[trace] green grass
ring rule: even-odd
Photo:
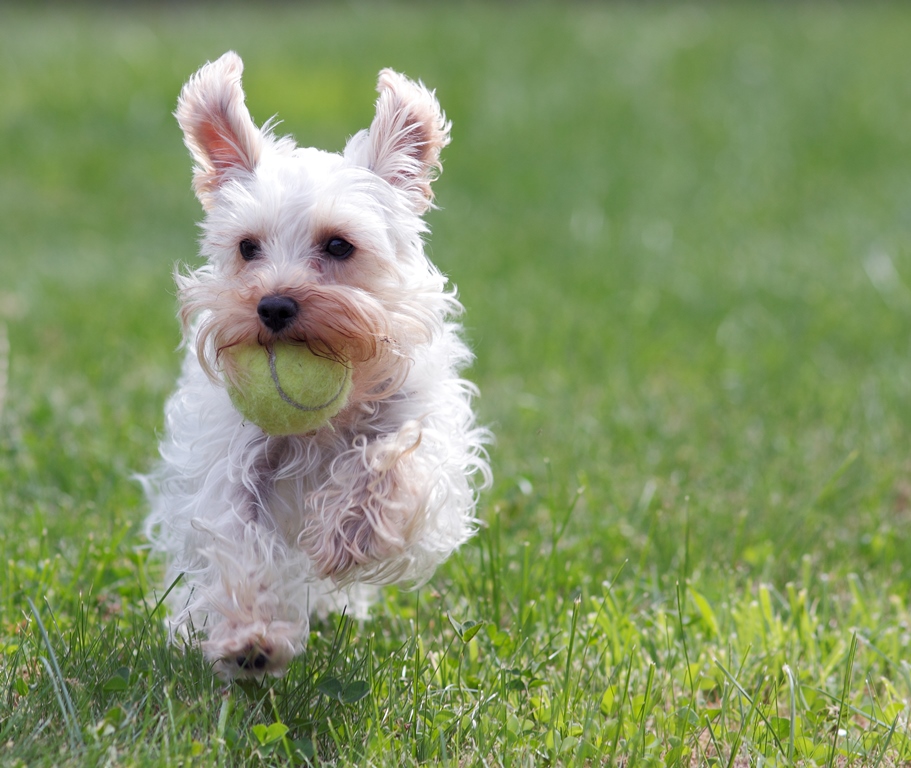
[[[258,7],[0,10],[0,327],[10,349],[0,430],[0,765],[413,765],[426,760],[454,765],[896,765],[911,762],[911,226],[911,80],[906,76],[911,9],[901,4],[750,5],[402,6]],[[160,611],[161,567],[148,559],[140,531],[144,502],[131,474],[149,468],[178,362],[171,265],[193,260],[197,206],[189,190],[190,164],[170,112],[185,77],[229,47],[244,55],[250,108],[260,122],[276,111],[301,142],[335,149],[370,120],[375,72],[391,65],[434,86],[455,127],[431,220],[433,257],[461,288],[484,420],[494,426],[495,487],[483,497],[484,530],[417,593],[390,591],[363,625],[335,617],[315,625],[308,652],[282,681],[224,688],[197,657],[166,646]]]

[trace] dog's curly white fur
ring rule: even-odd
[[[433,204],[431,184],[439,170],[439,152],[449,141],[449,127],[432,91],[388,69],[380,73],[375,117],[369,129],[352,137],[342,155],[297,146],[290,138],[276,138],[269,123],[257,129],[244,103],[240,58],[231,51],[193,75],[181,93],[176,114],[195,162],[194,189],[205,210],[201,251],[208,263],[193,272],[176,274],[187,353],[177,389],[166,406],[166,431],[158,467],[143,480],[152,507],[145,530],[154,548],[167,554],[169,584],[182,575],[169,597],[173,635],[197,642],[222,677],[280,674],[305,645],[311,613],[343,608],[362,617],[378,584],[423,582],[474,531],[477,486],[489,482],[485,430],[478,427],[470,404],[476,390],[458,374],[471,360],[455,318],[462,309],[445,279],[424,255],[422,214]],[[306,343],[314,353],[345,361],[353,367],[353,386],[347,406],[322,428],[308,434],[270,437],[234,409],[223,384],[237,375],[224,351],[238,344]]]

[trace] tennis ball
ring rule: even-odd
[[[346,363],[314,355],[307,346],[278,343],[269,348],[257,345],[247,345],[229,348],[225,354],[230,354],[236,374],[235,381],[226,381],[227,390],[233,404],[244,417],[272,435],[286,435],[301,434],[316,430],[337,414],[346,405],[351,387],[351,368]]]

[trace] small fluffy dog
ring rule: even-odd
[[[176,276],[187,353],[176,393],[168,400],[160,464],[143,482],[152,507],[145,529],[153,547],[168,557],[168,586],[181,577],[169,595],[171,635],[197,643],[222,677],[280,675],[305,646],[311,614],[340,608],[362,617],[377,584],[418,584],[474,532],[477,486],[489,483],[485,431],[477,426],[470,403],[476,389],[458,375],[471,359],[454,318],[462,309],[445,279],[424,254],[422,238],[428,229],[420,216],[433,204],[431,187],[450,128],[432,92],[390,69],[380,72],[375,116],[369,129],[351,137],[342,155],[296,146],[292,138],[276,138],[269,122],[257,129],[244,103],[241,58],[231,52],[201,68],[184,87],[175,113],[195,163],[193,187],[205,211],[200,250],[208,263],[193,272]],[[278,343],[304,345],[315,354],[350,365],[350,393],[345,407],[322,426],[306,434],[268,435],[236,410],[225,387],[237,377],[227,353],[239,345],[260,345],[266,354]]]

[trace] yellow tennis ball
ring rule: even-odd
[[[227,390],[233,404],[244,417],[272,435],[290,435],[311,432],[324,425],[346,405],[351,387],[351,368],[346,363],[314,355],[307,346],[278,343],[269,348],[257,345],[234,346],[225,352],[232,357],[235,381],[226,381]]]

